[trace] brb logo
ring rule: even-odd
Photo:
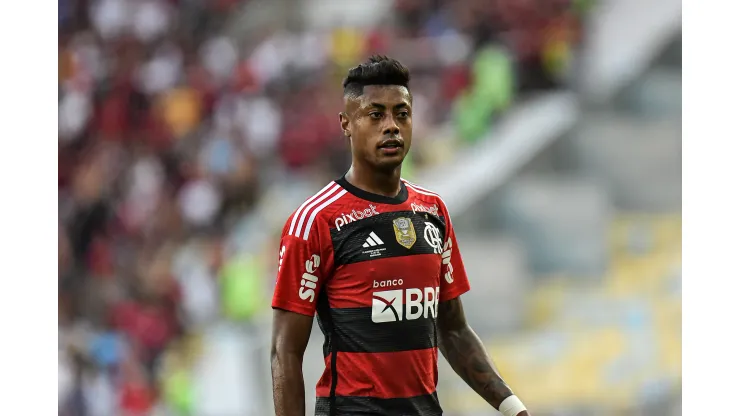
[[[308,300],[309,302],[313,302],[315,297],[315,290],[317,286],[318,279],[315,275],[320,265],[320,259],[319,255],[315,254],[305,263],[305,273],[303,273],[301,281],[301,286],[299,290],[299,297],[304,300]]]
[[[363,210],[358,211],[354,210],[348,214],[342,213],[340,217],[336,218],[335,222],[335,226],[338,232],[342,229],[340,228],[350,223],[355,221],[373,216],[378,215],[377,207],[373,205],[369,205],[369,207]]]
[[[425,318],[431,317],[435,319],[437,315],[439,296],[439,287],[426,287],[422,288],[413,288],[383,291],[373,293],[371,318],[373,323],[395,322],[403,320],[416,320],[423,316]]]

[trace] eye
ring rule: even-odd
[[[378,119],[382,118],[382,113],[375,111],[370,113],[370,117],[374,119]]]
[[[409,117],[409,112],[407,111],[402,111],[398,113],[398,117],[404,119]]]

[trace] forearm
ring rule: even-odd
[[[302,370],[302,360],[297,355],[275,353],[272,358],[272,364],[273,396],[276,416],[305,416],[305,397],[304,380]]]
[[[480,339],[470,327],[466,325],[460,329],[450,330],[440,332],[439,346],[440,350],[455,372],[475,391],[490,404],[498,410],[502,401],[513,394],[511,390],[501,377]],[[519,413],[525,416],[526,413]]]

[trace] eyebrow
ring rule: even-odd
[[[388,108],[384,105],[379,103],[371,102],[368,106],[368,108],[373,107],[381,109],[385,109]],[[399,109],[405,107],[409,107],[409,104],[404,102],[405,103],[400,103],[393,106],[393,109]]]

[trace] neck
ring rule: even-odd
[[[361,165],[353,163],[345,177],[349,183],[358,188],[371,193],[391,197],[395,197],[401,191],[401,165],[390,171],[379,171],[376,169],[370,169],[366,168]]]

